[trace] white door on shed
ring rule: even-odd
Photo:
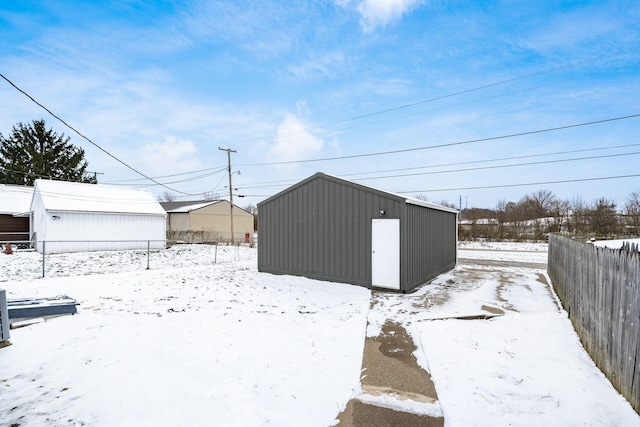
[[[400,290],[400,219],[372,219],[372,286],[376,287]]]

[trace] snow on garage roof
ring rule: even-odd
[[[21,213],[29,211],[33,192],[33,187],[27,186],[0,184],[0,214],[12,214]]]
[[[34,196],[40,194],[45,209],[51,211],[99,212],[104,213],[120,213],[162,215],[166,215],[164,210],[152,194],[146,190],[103,185],[38,179],[35,184]]]
[[[209,200],[207,201],[195,201],[173,202],[162,202],[160,203],[167,213],[188,213],[194,210],[200,209],[207,206],[215,204],[220,202],[220,200]]]

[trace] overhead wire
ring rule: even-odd
[[[635,144],[625,144],[613,146],[588,148],[589,149],[569,150],[556,152],[507,157],[451,163],[445,163],[414,167],[370,171],[341,174],[342,177],[356,177],[362,175],[368,175],[378,173],[386,173],[437,168],[441,167],[458,166],[472,164],[490,163],[500,161],[553,156],[560,155],[587,152],[634,147],[640,146],[640,142]],[[304,178],[292,179],[272,181],[263,181],[259,184],[265,188],[269,188],[268,184],[281,184],[294,183],[299,181]],[[257,188],[250,183],[240,186],[243,188]],[[354,178],[356,180],[367,178]]]
[[[356,176],[361,175],[368,175],[376,173],[384,173],[405,171],[425,169],[472,164],[487,163],[500,161],[521,159],[542,157],[586,152],[607,150],[611,149],[626,148],[640,146],[640,142],[635,144],[627,144],[605,147],[598,147],[585,149],[561,151],[557,152],[536,154],[488,159],[449,163],[432,165],[415,167],[372,171],[341,174],[342,177]]]
[[[383,179],[404,177],[439,174],[465,172],[483,170],[499,169],[513,167],[537,165],[561,163],[565,162],[589,160],[636,155],[640,154],[640,152],[632,152],[630,153],[625,153],[597,156],[593,156],[568,159],[562,159],[534,162],[519,163],[513,164],[499,165],[480,167],[469,168],[453,170],[436,171],[417,173],[393,175],[382,176],[361,178],[357,180],[359,181],[377,179]]]
[[[465,187],[433,189],[421,190],[410,190],[400,191],[400,193],[421,193],[436,192],[455,191],[474,190],[478,190],[517,187],[539,185],[546,185],[566,183],[583,182],[607,180],[633,178],[640,177],[640,174],[630,174],[628,175],[609,176],[603,177],[597,177],[573,179],[548,181],[535,182],[493,185],[473,186]]]
[[[416,176],[441,174],[467,172],[473,171],[499,169],[513,167],[551,164],[578,161],[591,160],[616,157],[639,155],[640,151],[635,152],[631,152],[614,154],[563,159],[547,160],[545,161],[518,163],[468,168],[448,170],[435,171],[415,173],[380,176],[357,178],[355,180],[356,182],[370,180],[374,180],[396,178],[402,178]],[[239,188],[267,188],[280,187],[280,185],[273,186],[271,185],[256,185],[252,186],[242,186]]]
[[[0,73],[0,77],[25,96],[48,113],[82,138],[107,155],[129,169],[150,181],[169,190],[182,194],[190,194],[167,186],[148,176],[109,152],[73,127],[64,120],[38,101],[25,91],[20,88],[4,75],[5,74]]]
[[[212,172],[214,174],[222,171],[226,171],[227,166],[223,166],[215,168],[209,168],[192,171],[173,174],[153,177],[155,179],[169,178],[186,175],[208,171]],[[118,180],[105,182],[111,184],[116,184],[130,182],[143,181],[147,179],[143,178],[136,178],[134,179]]]
[[[248,164],[240,165],[243,166],[254,166],[277,165],[308,163],[341,160],[370,157],[394,154],[413,152],[439,148],[457,146],[517,137],[569,129],[594,125],[640,117],[640,114],[630,114],[630,115],[573,124],[509,134],[454,142],[434,145],[401,149],[341,156],[311,159],[284,161],[260,163]]]
[[[329,125],[351,122],[391,112],[410,108],[415,106],[486,89],[537,76],[551,73],[622,55],[639,51],[640,47],[616,52],[575,62],[569,64],[540,71],[456,92],[411,103],[328,123]],[[508,138],[595,124],[631,118],[640,116],[640,113],[628,116],[558,127],[487,138],[477,139],[453,143],[380,152],[346,156],[341,156],[313,159],[262,163],[246,164],[239,166],[262,166],[329,161],[395,154],[451,146]],[[182,192],[166,185],[189,181],[189,179],[167,183],[160,182],[155,178],[146,175],[110,153],[74,128],[15,84],[0,72],[1,77],[17,90],[81,137],[112,158],[154,184],[178,193],[189,196],[198,194]],[[304,129],[298,129],[288,134],[292,134],[315,128],[308,127]],[[265,137],[246,141],[247,142],[264,140]],[[205,175],[193,178],[193,180],[200,179]],[[477,102],[481,100],[476,100],[468,102]],[[490,98],[503,95],[495,95]]]
[[[321,129],[336,124],[346,123],[391,112],[410,108],[415,106],[433,102],[449,98],[511,83],[522,80],[576,67],[610,58],[640,51],[640,46],[630,49],[624,50],[586,59],[581,61],[573,62],[568,64],[539,71],[471,88],[406,104],[356,116],[350,118],[333,121],[314,126],[310,126],[279,134],[285,137],[301,133],[305,133],[317,129]],[[268,141],[273,138],[273,136],[250,139],[243,142]],[[236,145],[242,147],[243,141]]]
[[[344,127],[332,128],[331,126],[349,123],[359,120],[432,102],[507,84],[512,82],[567,69],[622,55],[639,51],[640,47],[616,52],[575,62],[569,64],[540,71],[468,89],[431,98],[349,118],[315,125],[302,127],[297,129],[272,135],[249,139],[234,145],[238,147],[245,147],[270,141],[282,137],[293,140],[299,135],[303,136],[312,131],[316,137],[330,134],[344,130],[386,122],[440,110],[484,101],[517,93],[530,91],[576,79],[573,78],[495,95],[450,105],[426,111],[421,111],[374,121],[356,124]],[[238,166],[257,166],[252,164]],[[200,152],[199,156],[208,154]],[[192,158],[191,155],[184,158]]]

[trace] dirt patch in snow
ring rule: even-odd
[[[437,400],[437,395],[430,375],[419,366],[414,353],[417,348],[411,336],[402,325],[389,320],[383,325],[381,334],[376,337],[368,338],[365,343],[365,350],[363,358],[363,373],[362,386],[371,386],[386,387],[396,391],[421,395]]]

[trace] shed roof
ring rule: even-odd
[[[259,203],[259,205],[278,197],[283,194],[307,183],[315,179],[327,179],[340,182],[351,186],[383,194],[403,201],[408,204],[425,207],[428,208],[453,213],[458,213],[457,209],[425,201],[415,198],[384,190],[345,179],[332,175],[319,172],[278,193]]]
[[[172,202],[160,202],[161,205],[167,213],[189,213],[202,208],[213,205],[221,203],[225,203],[230,204],[227,200],[222,199],[220,200],[196,201]],[[234,210],[240,211],[238,213],[249,215],[253,215],[245,209],[238,206],[239,205],[234,204]]]
[[[0,214],[9,214],[11,215],[24,212],[29,211],[33,192],[33,187],[27,186],[0,184]]]
[[[92,184],[38,179],[35,183],[34,197],[40,194],[45,210],[56,211],[91,212],[100,213],[121,213],[155,215],[166,215],[164,210],[150,191],[141,189],[127,188],[97,184]]]
[[[220,202],[220,200],[203,200],[201,201],[193,201],[171,202],[160,202],[161,205],[167,213],[187,213],[208,206],[215,204]]]

